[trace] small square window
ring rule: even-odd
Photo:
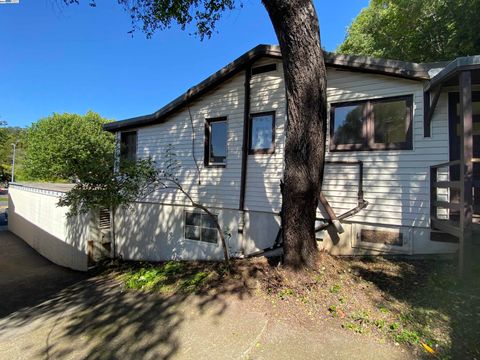
[[[205,152],[204,157],[206,166],[226,166],[227,148],[227,118],[217,118],[215,119],[207,119],[205,127]]]
[[[185,211],[184,238],[188,240],[191,240],[209,243],[218,243],[218,231],[216,227],[215,222],[210,215],[203,213],[195,211]],[[217,219],[217,216],[214,217]]]
[[[249,137],[249,154],[270,154],[274,153],[275,147],[274,145],[275,141],[275,112],[269,112],[265,113],[252,114],[250,118]]]

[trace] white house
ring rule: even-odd
[[[420,64],[364,57],[326,54],[329,111],[326,162],[322,201],[317,212],[319,246],[335,254],[420,254],[451,253],[460,250],[460,255],[470,250],[480,208],[480,180],[480,56],[459,58],[447,63]],[[277,46],[260,45],[246,53],[153,114],[107,124],[104,129],[115,133],[121,145],[121,158],[137,159],[151,157],[161,168],[165,164],[167,148],[173,148],[179,165],[178,180],[192,197],[216,213],[220,224],[227,233],[230,256],[247,256],[280,245],[281,182],[283,171],[285,127],[287,117],[281,52]],[[9,228],[54,262],[78,269],[86,269],[98,255],[115,249],[116,255],[128,259],[156,261],[170,259],[221,259],[223,254],[218,234],[208,217],[193,208],[183,195],[173,189],[158,191],[133,205],[133,210],[118,210],[113,219],[104,211],[101,215],[68,219],[56,204],[64,189],[58,186],[51,188],[45,184],[11,184],[9,195],[10,219]]]
[[[319,207],[318,217],[328,222],[338,217],[344,232],[340,234],[333,225],[319,232],[319,245],[335,254],[374,254],[387,253],[418,254],[455,252],[470,236],[471,224],[477,209],[473,195],[477,171],[474,156],[478,156],[477,136],[480,132],[476,125],[480,120],[480,92],[476,92],[480,57],[459,58],[449,63],[420,64],[363,57],[326,54],[330,133],[327,140],[326,171],[322,193],[332,208]],[[108,124],[104,128],[116,134],[123,145],[123,156],[135,159],[151,157],[161,168],[168,145],[173,147],[180,165],[179,180],[194,198],[217,213],[220,224],[231,235],[228,244],[231,255],[245,256],[274,245],[279,231],[281,202],[280,183],[282,179],[286,114],[285,92],[280,49],[276,46],[259,45],[246,53],[153,114]],[[117,253],[125,259],[219,259],[223,256],[218,235],[206,217],[193,209],[181,194],[173,191],[157,191],[147,199],[136,203],[133,211],[120,211],[115,218]],[[432,166],[451,161],[453,166],[438,169]],[[457,164],[461,159],[467,166],[462,175]]]

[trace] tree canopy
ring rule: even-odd
[[[11,173],[13,150],[12,144],[16,144],[15,171],[15,179],[22,178],[24,177],[23,172],[23,160],[24,154],[25,130],[17,127],[9,127],[6,121],[0,121],[0,182],[7,182],[11,180]]]
[[[480,54],[480,0],[371,0],[369,6],[361,11],[348,29],[346,38],[336,51],[340,53],[371,56],[410,61],[423,62],[449,60],[462,56]]]
[[[45,181],[72,180],[77,179],[79,173],[83,173],[91,167],[92,159],[97,165],[113,170],[114,136],[110,133],[103,131],[102,125],[110,121],[105,119],[95,112],[90,111],[83,115],[65,113],[57,114],[41,119],[30,127],[27,132],[27,144],[25,158],[25,166],[26,176],[30,179]]]

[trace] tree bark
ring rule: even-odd
[[[315,215],[322,184],[324,164],[326,129],[326,73],[321,45],[318,19],[312,0],[262,0],[274,27],[282,53],[287,101],[287,110],[288,118],[286,128],[284,178],[282,188],[282,221],[285,264],[294,268],[314,267],[318,253],[315,238]]]

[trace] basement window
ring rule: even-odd
[[[215,221],[208,214],[194,211],[185,211],[184,232],[184,237],[186,240],[190,240],[216,244],[218,241],[218,231],[215,225]],[[215,218],[218,222],[218,218],[215,214]]]
[[[209,166],[213,167],[217,166],[222,167],[226,166],[227,148],[227,117],[220,117],[222,118],[207,119],[205,125],[205,152],[204,156],[205,162],[205,166]]]
[[[263,113],[252,114],[250,118],[249,129],[249,154],[273,154],[275,150],[275,112],[267,112]]]
[[[412,129],[413,95],[370,100],[331,104],[330,117],[330,151],[377,150],[399,149],[412,150]]]

